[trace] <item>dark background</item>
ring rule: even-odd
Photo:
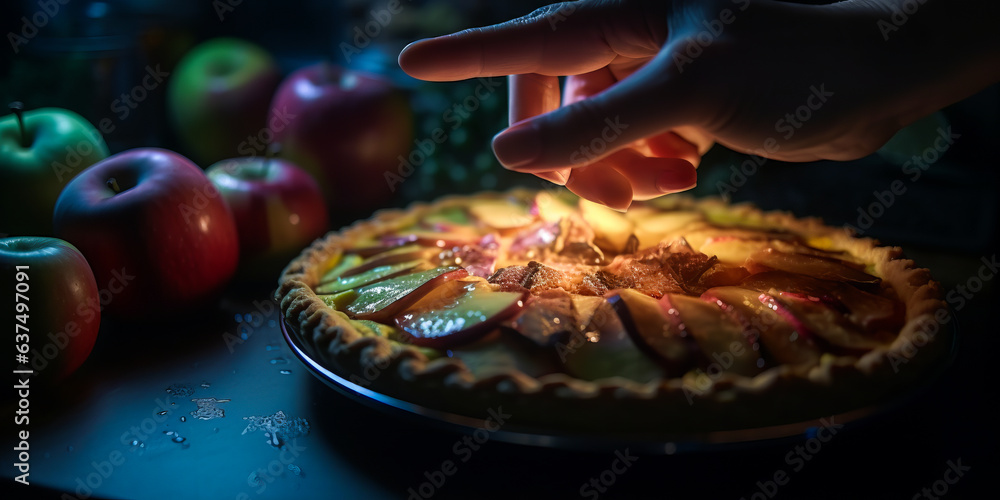
[[[280,344],[276,327],[268,325],[234,356],[222,357],[218,332],[236,329],[232,313],[246,312],[270,291],[263,289],[234,291],[217,313],[188,324],[147,325],[140,336],[132,326],[108,325],[85,369],[66,388],[32,397],[38,410],[37,445],[48,457],[33,462],[39,482],[27,489],[9,482],[13,470],[4,465],[5,487],[22,499],[54,493],[43,488],[68,489],[104,451],[73,443],[106,432],[112,442],[158,393],[146,391],[138,402],[123,397],[182,378],[174,368],[189,369],[193,384],[213,365],[240,364],[239,374],[222,365],[212,368],[216,386],[228,384],[234,400],[250,404],[232,418],[265,412],[267,402],[279,400],[309,416],[311,465],[293,484],[288,474],[260,498],[356,498],[359,491],[400,498],[452,454],[451,446],[462,435],[367,408],[337,394],[305,372]],[[996,390],[997,325],[995,280],[989,279],[983,290],[961,305],[952,301],[961,340],[951,368],[921,392],[845,429],[795,473],[783,457],[802,440],[757,443],[747,446],[706,446],[670,456],[642,456],[602,498],[750,498],[779,468],[790,472],[790,482],[777,490],[774,498],[912,498],[944,475],[949,459],[973,467],[944,498],[981,498],[990,493],[997,467]],[[767,161],[732,193],[731,199],[825,219],[829,224],[858,226],[860,215],[898,178],[908,189],[874,219],[864,234],[904,248],[921,266],[929,267],[946,292],[966,283],[997,253],[997,140],[1000,136],[1000,87],[994,86],[915,125],[879,153],[856,161],[795,164]],[[343,62],[338,45],[353,38],[352,28],[368,21],[370,8],[382,9],[386,2],[244,1],[219,16],[215,8],[226,2],[93,2],[70,0],[16,57],[5,45],[0,65],[0,99],[22,99],[29,107],[54,106],[69,108],[95,122],[113,114],[108,103],[139,81],[147,63],[171,68],[193,44],[217,35],[242,36],[273,52],[285,73],[323,58]],[[576,498],[581,484],[610,466],[613,455],[515,446],[491,441],[439,489],[434,498]],[[416,114],[416,138],[439,125],[441,103],[468,93],[468,83],[429,84],[408,79],[395,64],[395,55],[406,42],[475,25],[489,24],[530,12],[542,2],[403,2],[406,10],[351,65],[387,75],[408,91]],[[476,114],[463,137],[436,153],[434,172],[424,172],[400,194],[397,205],[449,192],[539,184],[535,180],[503,172],[488,153],[488,139],[506,124],[505,91]],[[238,441],[240,427],[231,422],[233,455],[197,455],[198,448],[158,453],[135,472],[158,474],[124,480],[94,492],[95,497],[152,498],[180,492],[192,498],[230,498],[243,490],[209,478],[229,476],[237,455],[273,451]],[[127,123],[105,138],[113,153],[138,146],[178,147],[164,118],[163,92],[153,92]],[[747,158],[717,146],[707,155],[699,171],[698,195],[715,195]],[[901,165],[933,144],[938,127],[950,125],[961,137],[913,183]],[[244,367],[268,364],[274,346],[288,359],[295,378],[281,378],[272,369],[248,387]],[[0,10],[3,34],[20,29],[22,13],[37,11],[37,2],[5,2]],[[10,435],[5,409],[4,439]],[[218,450],[231,444],[219,437]]]

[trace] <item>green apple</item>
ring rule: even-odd
[[[266,50],[247,40],[223,37],[209,40],[195,47],[181,59],[171,77],[168,88],[167,105],[173,127],[185,154],[203,167],[222,160],[238,156],[254,156],[265,152],[264,145],[275,131],[267,122],[271,99],[280,81],[281,75],[274,60]]]
[[[11,103],[12,114],[0,117],[0,234],[45,236],[52,234],[53,207],[62,189],[75,175],[94,163],[107,157],[109,153],[103,138],[94,126],[81,116],[69,110],[54,108],[44,108],[23,112],[20,103]]]

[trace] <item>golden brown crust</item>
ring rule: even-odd
[[[810,238],[826,238],[831,249],[846,251],[860,262],[872,264],[874,272],[906,306],[906,323],[895,341],[857,357],[824,355],[816,366],[803,370],[781,365],[750,377],[725,372],[713,377],[692,375],[656,380],[642,384],[618,377],[590,382],[559,373],[535,378],[514,370],[479,379],[460,360],[444,357],[431,360],[416,348],[376,336],[366,336],[351,324],[345,315],[325,305],[313,292],[331,255],[356,246],[373,235],[404,226],[432,210],[464,203],[473,197],[453,196],[429,205],[418,203],[405,210],[386,210],[313,243],[283,270],[275,296],[294,336],[315,349],[324,364],[338,375],[387,395],[444,411],[477,417],[500,404],[523,424],[562,430],[601,430],[612,424],[634,432],[695,432],[782,424],[837,414],[882,401],[887,397],[921,382],[935,367],[944,365],[951,348],[951,332],[942,322],[948,311],[928,270],[916,268],[912,261],[900,258],[900,248],[878,246],[874,240],[854,238],[847,230],[825,226],[817,219],[801,219],[782,212],[763,212],[749,205],[728,205],[717,199],[698,200],[676,194],[651,203],[655,208],[720,212],[767,227],[782,228]],[[531,196],[527,191],[514,191],[515,197]],[[500,194],[481,194],[474,197],[494,197]]]

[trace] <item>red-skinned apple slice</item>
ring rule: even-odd
[[[610,292],[607,299],[614,309],[628,333],[637,346],[661,364],[669,375],[679,376],[697,365],[701,359],[700,347],[696,341],[687,331],[680,328],[676,316],[671,316],[658,300],[631,289],[624,289]]]
[[[760,372],[765,364],[759,350],[754,348],[754,342],[744,336],[743,325],[724,312],[717,304],[708,302],[696,297],[677,294],[666,294],[659,301],[679,334],[693,338],[698,344],[708,363],[709,369],[718,364],[718,370],[752,376]]]
[[[866,351],[885,345],[892,340],[881,335],[867,334],[849,321],[845,315],[820,301],[805,299],[776,291],[759,295],[759,300],[791,323],[800,334],[806,334],[834,348],[838,348],[848,353]]]
[[[794,253],[781,252],[772,248],[768,248],[753,254],[747,258],[746,267],[753,274],[773,270],[777,270],[806,275],[821,279],[849,282],[864,285],[874,285],[880,282],[879,278],[866,273],[839,259]]]
[[[468,272],[458,266],[447,266],[389,279],[362,287],[357,290],[358,298],[346,308],[346,312],[356,319],[365,319],[381,322],[387,321],[413,304],[442,284],[452,280],[462,279],[468,276]]]
[[[396,325],[402,330],[401,337],[406,341],[415,345],[440,349],[448,349],[471,342],[496,329],[501,321],[519,312],[522,308],[526,297],[525,293],[494,291],[484,279],[475,281],[459,281],[453,283],[464,283],[458,293],[449,299],[439,300],[429,308],[425,308],[419,303],[412,308],[403,312],[395,318]]]
[[[618,376],[641,383],[645,383],[663,376],[665,371],[633,341],[633,335],[624,324],[610,303],[601,296],[572,296],[575,331],[566,344],[556,344],[556,352],[565,370],[569,375],[586,380],[598,380]]]
[[[821,352],[811,337],[797,332],[794,326],[759,300],[760,292],[746,288],[731,286],[711,288],[700,297],[704,300],[716,304],[739,321],[744,330],[744,337],[750,342],[758,341],[762,346],[763,355],[766,359],[775,361],[780,364],[795,365],[813,365],[818,362]]]
[[[816,298],[832,304],[838,309],[846,313],[853,322],[865,330],[897,330],[903,321],[903,311],[900,303],[885,297],[861,290],[847,283],[817,279],[807,276],[779,271],[770,271],[750,276],[741,282],[741,286],[764,292],[774,289],[793,294]]]

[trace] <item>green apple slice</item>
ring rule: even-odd
[[[323,302],[334,309],[341,310],[345,309],[349,305],[357,298],[357,292],[354,290],[347,290],[336,293],[318,295]]]
[[[463,268],[456,266],[445,266],[424,271],[388,279],[368,285],[357,289],[358,298],[345,308],[345,311],[356,319],[366,319],[381,322],[387,321],[391,318],[417,301],[438,286],[448,281],[467,277],[468,273]]]
[[[397,276],[418,266],[426,262],[423,260],[413,260],[396,264],[391,264],[375,267],[363,272],[349,276],[343,276],[320,286],[316,290],[316,294],[329,294],[336,293],[366,285],[385,279]]]
[[[419,245],[405,245],[372,256],[364,260],[352,268],[344,271],[339,278],[343,278],[358,275],[375,268],[412,261],[429,261],[440,250]]]
[[[364,259],[360,255],[354,254],[345,254],[340,257],[336,264],[320,278],[320,284],[324,284],[336,280],[347,271],[361,264]]]
[[[446,349],[469,343],[496,329],[501,321],[514,315],[522,309],[527,294],[520,292],[495,291],[486,281],[470,281],[462,287],[461,293],[448,300],[441,300],[427,308],[422,304],[417,304],[414,308],[404,311],[395,318],[396,325],[409,336],[409,343],[420,346]]]

